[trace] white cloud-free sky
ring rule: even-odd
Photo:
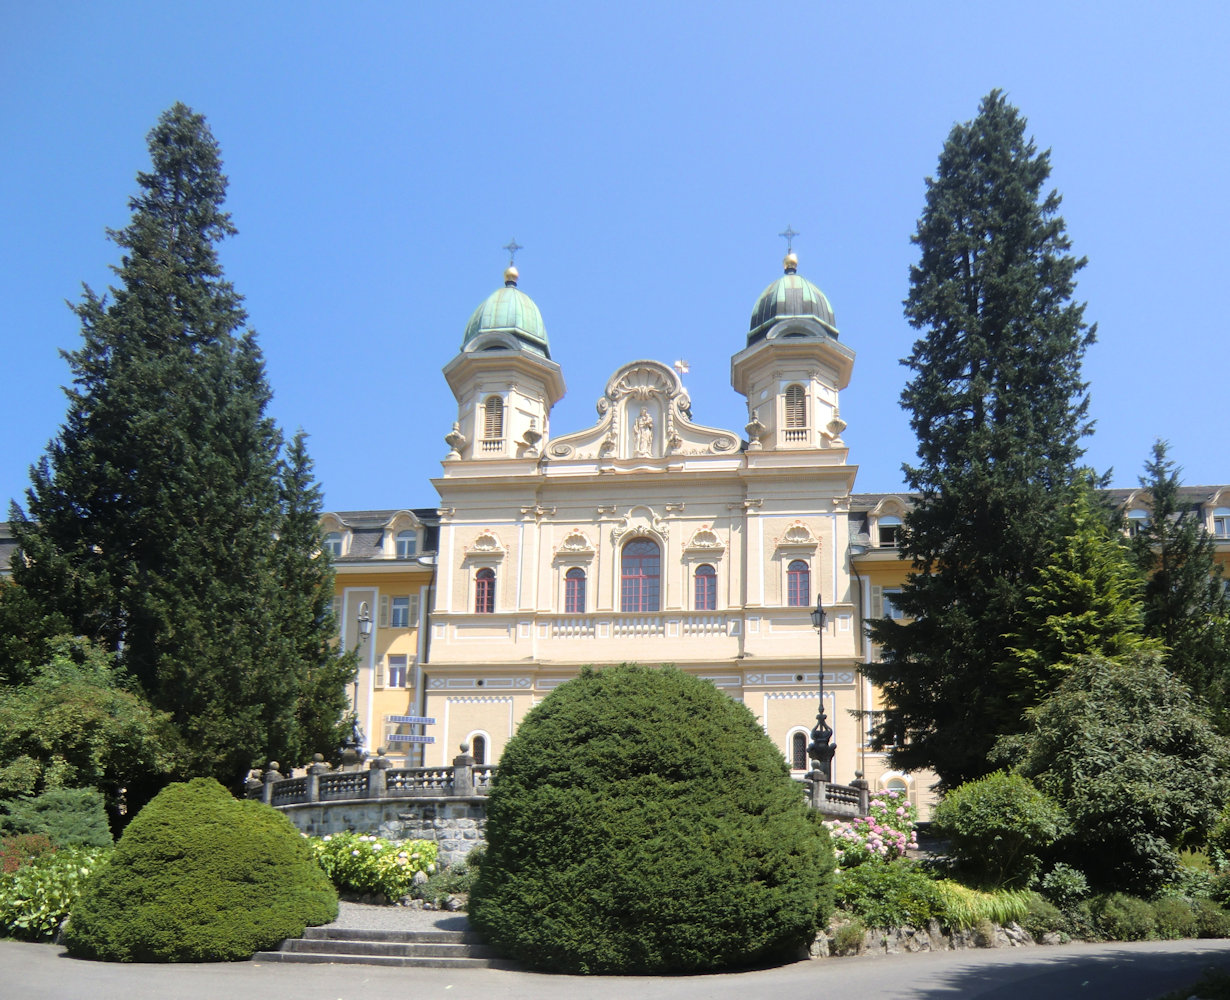
[[[554,435],[591,425],[608,375],[631,359],[686,360],[695,419],[742,433],[746,403],[729,387],[729,357],[742,347],[755,298],[779,273],[787,223],[796,230],[801,272],[826,292],[857,365],[841,406],[859,491],[898,490],[915,441],[897,401],[908,372],[899,363],[917,336],[902,317],[915,223],[944,138],[996,86],[1023,111],[1039,148],[1049,148],[1074,251],[1090,259],[1077,288],[1099,335],[1085,362],[1097,427],[1087,459],[1121,486],[1133,485],[1155,437],[1167,438],[1189,484],[1230,482],[1224,426],[1230,354],[1225,305],[1230,199],[1230,9],[1221,3],[1062,2],[998,3],[457,3],[7,2],[0,50],[0,263],[5,401],[0,448],[0,500],[22,496],[33,464],[63,421],[68,370],[57,349],[77,347],[80,331],[64,300],[107,286],[119,254],[104,232],[125,225],[136,172],[147,167],[145,134],[176,99],[205,114],[222,149],[237,235],[221,251],[265,351],[278,423],[305,429],[330,510],[430,505],[456,406],[439,370],[457,351],[469,313],[501,283],[505,244],[516,237],[522,289],[538,303],[569,390],[551,417]]]

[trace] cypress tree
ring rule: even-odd
[[[203,117],[179,103],[163,114],[148,137],[152,169],[138,174],[128,227],[108,234],[123,251],[109,299],[87,288],[75,310],[82,327],[83,346],[64,354],[73,374],[65,423],[32,475],[26,511],[13,504],[12,525],[24,557],[14,563],[14,581],[70,628],[115,652],[154,708],[170,713],[188,748],[187,775],[210,775],[230,783],[260,759],[294,759],[304,747],[299,715],[305,638],[287,639],[287,589],[298,585],[284,570],[289,557],[274,544],[284,524],[279,457],[282,437],[266,410],[270,397],[262,356],[238,295],[222,273],[215,245],[236,231],[223,207],[226,185],[217,144]],[[290,533],[299,544],[316,548],[297,525]],[[328,619],[315,621],[324,643]]]
[[[972,121],[954,127],[945,144],[914,236],[921,258],[911,269],[905,315],[923,334],[904,363],[913,371],[901,398],[918,440],[918,462],[903,469],[918,502],[905,519],[901,548],[914,565],[898,603],[913,622],[873,624],[873,638],[883,646],[883,659],[865,670],[886,694],[886,714],[874,737],[878,746],[889,746],[894,767],[933,768],[950,787],[988,772],[987,755],[997,736],[1023,726],[1021,702],[1009,688],[1004,667],[1028,609],[1026,598],[1055,547],[1060,511],[1067,498],[1088,425],[1086,386],[1080,379],[1080,361],[1095,332],[1083,321],[1083,306],[1072,302],[1076,274],[1085,262],[1072,256],[1056,192],[1045,193],[1051,161],[1026,135],[1026,121],[998,90],[990,93]]]
[[[1149,495],[1150,518],[1133,539],[1135,557],[1146,578],[1144,598],[1146,632],[1165,645],[1164,663],[1168,670],[1188,684],[1216,716],[1224,731],[1230,724],[1230,600],[1222,581],[1222,568],[1215,560],[1213,539],[1205,529],[1198,509],[1183,498],[1179,469],[1169,460],[1166,442],[1157,441],[1140,482]]]

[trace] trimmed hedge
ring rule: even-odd
[[[500,952],[532,967],[563,972],[619,974],[705,971],[797,957],[830,914],[833,857],[826,829],[811,814],[781,755],[747,708],[707,683],[673,668],[625,666],[583,672],[551,694],[527,715],[503,754],[488,804],[487,850],[469,901],[470,920]]]
[[[329,922],[337,916],[337,893],[315,862],[305,840],[287,819],[262,803],[237,800],[213,779],[200,778],[167,787],[138,814],[123,834],[111,858],[88,883],[66,927],[65,942],[72,955],[114,961],[153,962],[242,960],[285,939],[302,935],[305,926]]]

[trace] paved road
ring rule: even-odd
[[[368,1000],[411,996],[416,1000],[625,1000],[755,1000],[765,997],[817,1000],[844,996],[867,1000],[956,1000],[1062,1000],[1073,997],[1119,1000],[1150,1000],[1167,991],[1191,985],[1210,964],[1230,969],[1230,940],[1217,940],[979,950],[918,955],[805,962],[768,970],[699,977],[569,977],[479,969],[462,971],[351,966],[244,963],[201,965],[120,965],[72,960],[57,946],[0,941],[0,998],[19,1000]]]

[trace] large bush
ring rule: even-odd
[[[1001,771],[962,785],[947,794],[934,810],[933,827],[947,838],[958,867],[975,878],[996,886],[1025,886],[1039,866],[1038,854],[1053,843],[1061,832],[1064,816],[1061,808],[1022,776]]]
[[[650,669],[627,665],[598,671],[587,668],[530,712],[504,752],[488,806],[488,849],[470,898],[470,919],[502,953],[537,968],[586,973],[696,972],[791,957],[809,942],[830,911],[833,858],[826,831],[804,803],[801,787],[791,781],[781,754],[746,708],[707,683],[672,668]]]
[[[1033,730],[1003,745],[1019,761],[1018,769],[1065,808],[1069,828],[1056,850],[1088,875],[1091,885],[1150,894],[1173,879],[1179,861],[1175,849],[1212,827],[1228,793],[1227,770],[1230,765],[1230,743],[1218,735],[1183,683],[1166,671],[1156,656],[1138,655],[1115,661],[1090,656],[1079,659],[1054,694],[1028,714]]]
[[[109,863],[88,883],[66,929],[68,951],[79,956],[120,961],[211,961],[244,959],[287,938],[301,935],[306,925],[326,923],[337,916],[337,894],[313,858],[305,840],[287,819],[263,803],[236,800],[213,779],[200,778],[167,787],[138,814],[123,834]]]

